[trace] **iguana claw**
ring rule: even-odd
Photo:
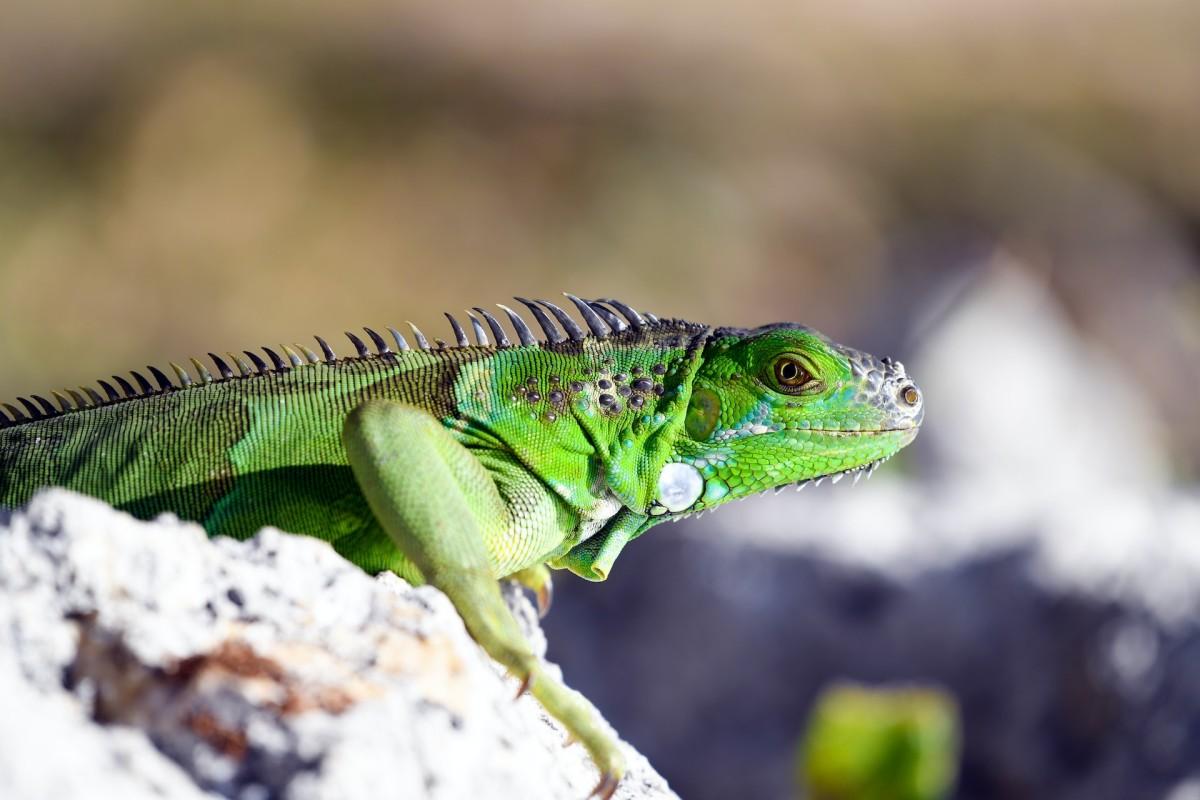
[[[534,679],[534,675],[531,670],[523,679],[514,698],[515,701],[527,692],[533,683]]]
[[[536,590],[536,600],[539,619],[544,618],[548,613],[552,605],[553,593],[553,583],[548,580]]]
[[[553,596],[553,583],[549,569],[543,564],[536,564],[507,576],[509,580],[513,580],[535,593],[539,618],[544,618],[550,609]]]
[[[588,800],[593,797],[599,800],[609,800],[615,792],[620,780],[618,776],[609,772],[603,772],[601,776],[600,780],[596,786],[588,796]]]

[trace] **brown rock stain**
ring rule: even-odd
[[[421,638],[390,631],[378,636],[375,663],[377,668],[386,673],[414,677],[427,698],[454,711],[463,712],[467,708],[466,697],[468,685],[465,665],[453,639],[442,635],[433,635]]]
[[[177,681],[194,686],[209,681],[225,681],[235,679],[255,699],[257,704],[286,716],[317,710],[336,715],[343,713],[363,698],[381,693],[365,691],[361,681],[353,680],[351,687],[312,684],[296,676],[275,659],[258,653],[248,643],[238,640],[227,640],[212,651],[179,661],[169,672]],[[294,657],[306,652],[320,656],[326,656],[320,649],[306,648],[292,648],[289,654]]]
[[[242,731],[222,725],[211,713],[201,710],[189,712],[184,719],[185,726],[216,750],[226,756],[239,761],[245,757],[248,748],[246,734]]]

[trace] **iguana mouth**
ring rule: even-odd
[[[785,428],[784,431],[794,432],[799,431],[826,434],[834,436],[856,436],[879,435],[891,433],[914,432],[918,430],[918,426],[908,426],[905,427],[882,429],[852,431],[837,429],[803,428]]]
[[[853,483],[857,484],[862,477],[870,478],[878,467],[893,456],[889,455],[858,467],[853,467],[845,470],[829,473],[800,481],[793,484],[786,484],[774,488],[774,492],[778,494],[790,486],[794,486],[798,492],[811,484],[818,486],[827,478],[831,478],[831,483],[837,483],[844,477],[848,475],[853,476]]]
[[[853,431],[838,429],[786,427],[779,429],[772,429],[757,431],[737,430],[725,431],[717,434],[715,439],[718,443],[758,436],[777,434],[811,433],[836,438],[879,436],[887,434],[904,433],[912,433],[914,437],[919,430],[919,424],[905,427]]]

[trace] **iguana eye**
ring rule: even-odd
[[[777,383],[783,391],[796,390],[811,382],[813,377],[802,362],[793,357],[785,356],[776,360],[774,367],[774,376]]]

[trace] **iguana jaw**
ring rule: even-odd
[[[704,511],[731,501],[772,490],[777,493],[793,485],[799,491],[811,484],[819,485],[828,477],[834,484],[849,475],[856,484],[863,477],[871,477],[876,469],[916,437],[920,427],[914,425],[908,428],[871,431],[805,431],[807,442],[796,442],[792,432],[757,434],[754,439],[774,439],[776,446],[770,450],[777,454],[798,446],[802,449],[816,447],[812,459],[788,458],[777,455],[768,466],[748,468],[747,463],[753,456],[751,447],[726,447],[709,451],[703,456],[685,458],[667,465],[660,478],[659,499],[647,510],[651,517],[680,517]],[[786,463],[789,477],[780,480],[781,470]],[[737,444],[749,445],[745,439]]]
[[[775,487],[776,491],[793,484],[799,490],[810,484],[820,485],[826,478],[830,478],[834,484],[847,476],[853,477],[856,484],[862,477],[870,477],[877,468],[914,440],[919,430],[919,426],[912,427],[860,432],[826,431],[820,432],[824,435],[853,438],[887,437],[892,452],[869,461],[842,469],[820,473],[802,479],[792,484],[786,484],[781,487]]]
[[[846,475],[861,477],[870,473],[914,440],[920,428],[916,425],[907,428],[852,432],[842,431],[787,431],[763,436],[777,438],[777,443],[767,451],[774,454],[775,464],[786,464],[790,474],[782,481],[772,478],[771,468],[760,470],[738,469],[734,463],[723,469],[719,467],[706,482],[706,490],[701,500],[717,501],[703,504],[704,509],[725,499],[720,488],[721,483],[729,486],[728,499],[734,499],[776,488],[780,485],[805,485],[829,478],[836,482]],[[748,452],[755,448],[748,442],[741,450]]]

